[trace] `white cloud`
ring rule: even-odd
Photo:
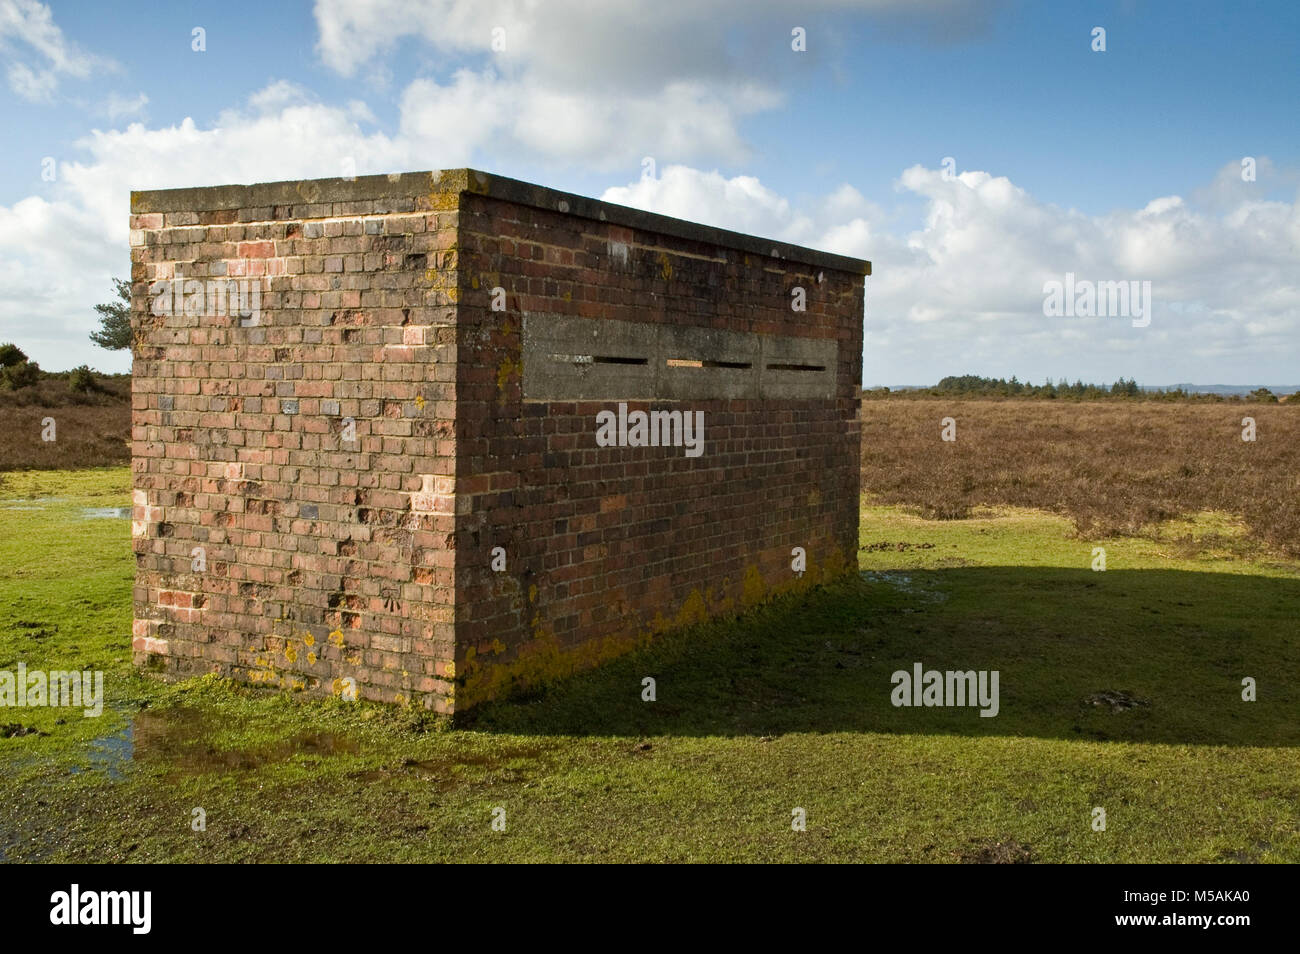
[[[600,198],[616,203],[715,226],[787,241],[801,241],[809,235],[811,222],[795,214],[787,200],[761,184],[758,179],[750,176],[738,176],[728,179],[716,171],[707,172],[680,165],[672,165],[662,170],[658,178],[647,176],[627,186],[607,189]]]
[[[123,119],[142,115],[150,98],[142,92],[133,97],[128,97],[115,93],[110,93],[104,105],[103,110],[110,122],[116,122]]]
[[[94,71],[115,68],[110,60],[85,52],[68,40],[55,22],[49,7],[34,0],[0,0],[0,53],[10,60],[6,73],[10,88],[20,97],[36,102],[47,102],[53,99],[61,76],[85,79]],[[34,55],[45,62],[39,68],[28,61]]]
[[[1177,196],[1156,197],[1142,208],[1093,216],[1043,203],[1005,178],[971,170],[947,181],[939,170],[917,166],[901,171],[896,188],[924,203],[920,221],[900,224],[847,183],[821,197],[791,199],[750,177],[669,164],[655,176],[604,191],[607,201],[872,260],[875,273],[867,282],[866,382],[923,383],[950,372],[1106,378],[1131,375],[1152,383],[1211,378],[1245,381],[1292,376],[1300,333],[1300,203],[1244,197],[1228,208],[1207,211]],[[0,338],[18,338],[30,353],[54,367],[85,362],[123,368],[84,339],[96,321],[90,306],[111,296],[110,277],[128,272],[126,235],[130,190],[339,175],[349,157],[359,173],[459,165],[486,139],[442,136],[440,130],[473,116],[487,133],[523,141],[509,98],[498,94],[478,95],[481,76],[468,72],[447,87],[414,86],[408,95],[429,108],[405,110],[398,136],[375,131],[364,103],[324,106],[300,88],[277,83],[255,94],[245,108],[225,111],[209,129],[189,121],[155,130],[136,122],[124,130],[94,131],[80,143],[88,158],[61,166],[50,194],[0,208]],[[1042,316],[1043,283],[1069,271],[1089,280],[1151,280],[1157,304],[1150,328],[1134,329],[1123,319],[1050,319]]]
[[[908,233],[890,232],[884,214],[846,185],[803,211],[750,176],[727,177],[684,167],[669,167],[660,177],[605,191],[605,200],[873,260],[874,275],[867,283],[866,383],[927,383],[948,372],[1106,378],[1135,375],[1154,384],[1206,378],[1258,381],[1262,377],[1294,378],[1300,334],[1300,196],[1288,202],[1243,199],[1226,212],[1203,212],[1176,196],[1157,197],[1140,209],[1092,217],[1041,202],[1003,177],[972,171],[947,181],[939,170],[916,166],[901,172],[897,188],[925,200],[924,221]],[[1156,304],[1151,326],[1139,330],[1121,318],[1053,319],[1043,317],[1043,283],[1068,273],[1095,281],[1151,281]]]
[[[1239,163],[1229,163],[1200,193],[1155,197],[1143,208],[1093,216],[1041,202],[1006,178],[970,170],[953,180],[919,166],[901,171],[896,188],[923,205],[921,220],[900,222],[847,183],[821,197],[783,196],[750,175],[729,177],[693,166],[746,160],[743,118],[781,105],[790,13],[778,0],[705,0],[676,4],[645,0],[593,5],[576,0],[318,0],[319,52],[328,67],[379,89],[403,83],[395,131],[384,133],[364,100],[328,105],[298,84],[275,81],[205,127],[190,119],[157,129],[140,120],[122,129],[94,130],[78,143],[83,159],[62,164],[49,192],[0,208],[0,332],[52,366],[113,363],[85,338],[97,322],[90,306],[111,296],[110,276],[128,273],[126,234],[130,190],[503,163],[493,157],[578,165],[584,169],[636,169],[646,154],[657,160],[659,176],[607,190],[604,199],[697,221],[873,260],[876,274],[867,282],[867,381],[931,380],[945,372],[1151,377],[1141,368],[1192,365],[1182,377],[1257,379],[1253,366],[1294,360],[1300,331],[1300,202],[1279,200],[1275,184],[1296,181],[1260,156],[1258,189],[1240,181]],[[84,77],[103,64],[70,45],[44,6],[29,0],[0,0],[0,50],[21,53],[6,69],[10,84],[28,98],[53,97],[61,76]],[[1150,327],[1140,331],[1116,320],[1050,320],[1042,316],[1042,282],[1068,272],[1096,280],[1151,279],[1159,305]],[[807,25],[849,9],[871,8],[900,30],[919,25],[935,34],[978,30],[989,14],[965,0],[812,0],[799,8]],[[428,46],[445,71],[409,80],[393,76],[393,51],[404,41]],[[148,99],[109,96],[109,123],[141,115]],[[491,50],[494,27],[504,28],[505,50]],[[1195,362],[1223,370],[1200,373]]]
[[[130,191],[136,190],[342,175],[347,158],[360,173],[450,165],[437,148],[417,154],[409,141],[394,141],[382,133],[360,128],[374,118],[362,102],[333,107],[314,102],[308,92],[291,84],[274,83],[250,97],[247,107],[224,111],[210,128],[202,128],[189,118],[178,124],[154,129],[136,121],[123,130],[94,130],[76,144],[87,158],[59,164],[57,178],[46,195],[26,198],[9,207],[0,206],[0,340],[18,340],[26,351],[47,367],[58,368],[85,362],[105,370],[126,370],[130,361],[120,353],[104,352],[86,338],[99,322],[91,306],[112,298],[111,278],[129,275],[127,238]]]
[[[646,0],[593,4],[584,0],[549,0],[545,3],[510,0],[317,0],[318,51],[324,63],[345,77],[370,69],[370,81],[388,82],[392,72],[386,60],[405,40],[426,45],[457,70],[442,82],[423,77],[408,85],[403,98],[403,117],[411,134],[445,139],[453,127],[464,141],[463,155],[475,150],[505,154],[523,148],[538,158],[610,170],[652,154],[661,163],[722,159],[740,163],[750,155],[738,126],[743,117],[784,103],[783,79],[791,68],[789,6],[776,0],[696,0],[680,3]],[[797,18],[810,30],[845,11],[880,13],[889,23],[920,22],[965,30],[991,16],[970,0],[811,0],[800,5]]]
[[[446,157],[444,165],[466,165],[477,157],[512,157],[522,154],[558,162],[579,162],[589,169],[636,168],[647,153],[702,158],[721,156],[739,162],[749,153],[735,124],[735,117],[771,105],[763,93],[747,88],[731,91],[726,103],[692,83],[669,83],[655,96],[622,96],[599,90],[577,93],[501,79],[493,73],[461,69],[443,86],[430,79],[417,79],[408,86],[401,99],[401,135],[422,149],[429,148]]]
[[[578,0],[317,0],[314,11],[319,32],[318,51],[326,64],[347,77],[393,50],[408,37],[424,43],[443,54],[489,54],[501,68],[527,71],[534,80],[580,88],[590,85],[593,76],[602,77],[602,85],[624,90],[657,88],[664,75],[695,79],[762,75],[764,59],[787,49],[793,14],[786,0],[693,0],[684,3],[661,0],[621,0],[617,4]],[[798,5],[797,20],[816,37],[815,26],[838,14],[863,13],[873,15],[880,26],[944,40],[983,32],[995,16],[997,5],[977,0],[805,0]],[[753,41],[739,48],[732,43],[741,32]],[[504,40],[504,50],[493,50],[494,36]],[[774,33],[782,37],[781,45],[767,42]]]

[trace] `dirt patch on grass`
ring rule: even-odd
[[[1084,701],[1084,705],[1107,708],[1112,712],[1121,712],[1140,707],[1145,707],[1150,705],[1148,700],[1141,699],[1126,691],[1120,690],[1103,690],[1089,695]]]
[[[1013,839],[1007,839],[1002,841],[982,844],[978,842],[971,842],[971,848],[961,854],[960,859],[962,863],[977,864],[1026,864],[1035,861],[1032,848]]]
[[[906,552],[910,550],[926,550],[933,549],[935,545],[931,543],[888,542],[882,541],[865,545],[860,548],[863,552],[881,552],[885,551],[900,552]]]

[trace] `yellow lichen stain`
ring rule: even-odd
[[[474,275],[471,279],[471,287],[477,291],[480,287],[480,281],[478,275]]]
[[[660,272],[664,281],[670,281],[674,270],[666,253],[661,252],[658,257],[658,261],[660,265]]]
[[[822,574],[821,578],[823,583],[829,583],[848,572],[848,563],[843,552],[837,547],[832,545],[829,549],[822,565]]]
[[[416,397],[414,401],[418,409],[422,411],[426,402],[421,393],[417,393]]]
[[[704,622],[708,617],[707,607],[704,599],[698,589],[693,589],[681,606],[676,618],[676,627],[685,627],[695,623]]]
[[[567,302],[571,302],[573,296],[571,291],[567,291],[562,295],[563,300]]]
[[[538,596],[538,587],[534,584],[529,586],[528,595],[528,600],[530,604],[536,603]]]
[[[506,648],[505,644],[500,641],[500,639],[494,639],[491,645],[491,648],[494,654],[499,655],[505,652]]]
[[[498,367],[497,372],[498,404],[504,404],[506,399],[506,387],[512,378],[521,378],[523,369],[522,360],[513,360],[508,354],[502,360]]]
[[[330,632],[328,638],[331,644],[341,648],[344,644],[344,637],[341,628],[337,628]]]
[[[313,652],[308,652],[307,657],[307,661],[309,665],[315,665],[317,658],[316,654]]]
[[[458,190],[451,187],[435,188],[428,194],[430,208],[437,211],[449,211],[458,208],[459,204]]]
[[[292,642],[288,642],[285,647],[284,653],[286,660],[290,663],[295,663],[297,656],[297,651]]]
[[[751,564],[746,569],[742,587],[742,605],[748,609],[758,605],[764,601],[766,594],[766,586],[760,572],[756,566]]]
[[[347,657],[343,660],[350,665],[357,666],[361,664],[361,655],[358,653]]]
[[[308,633],[303,636],[303,641],[305,645],[309,647],[313,646],[315,642],[315,637],[310,633]]]
[[[445,669],[446,677],[450,679],[454,679],[456,675],[456,666],[454,661],[448,661],[445,665]]]

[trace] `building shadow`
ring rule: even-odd
[[[708,624],[664,638],[649,648],[548,687],[531,687],[457,717],[457,725],[483,732],[564,736],[774,736],[787,733],[909,733],[1227,746],[1300,746],[1300,578],[1163,570],[1086,570],[1015,566],[954,568],[868,573],[777,601],[734,621]],[[997,714],[982,717],[980,705],[895,706],[895,671],[911,673],[918,662],[924,670],[998,672]],[[1244,700],[1246,678],[1254,680],[1255,701]],[[653,679],[654,701],[645,701],[647,676]]]

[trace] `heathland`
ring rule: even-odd
[[[4,473],[0,496],[0,668],[103,669],[108,707],[99,719],[42,707],[0,712],[0,856],[12,860],[154,861],[503,860],[993,861],[1004,862],[1300,861],[1300,570],[1296,510],[1298,406],[887,399],[863,402],[863,502],[858,573],[843,582],[772,603],[738,620],[696,627],[585,675],[480,709],[453,727],[408,709],[307,699],[207,678],[168,685],[131,670],[131,574],[128,467]],[[981,718],[976,708],[894,708],[890,675],[919,663],[937,670],[998,670],[1001,698],[997,718]],[[657,678],[657,701],[642,702],[641,679]],[[1255,417],[1255,441],[1242,441],[1242,416]],[[956,441],[942,441],[943,417],[954,419]],[[795,809],[804,809],[807,831],[792,830]]]

